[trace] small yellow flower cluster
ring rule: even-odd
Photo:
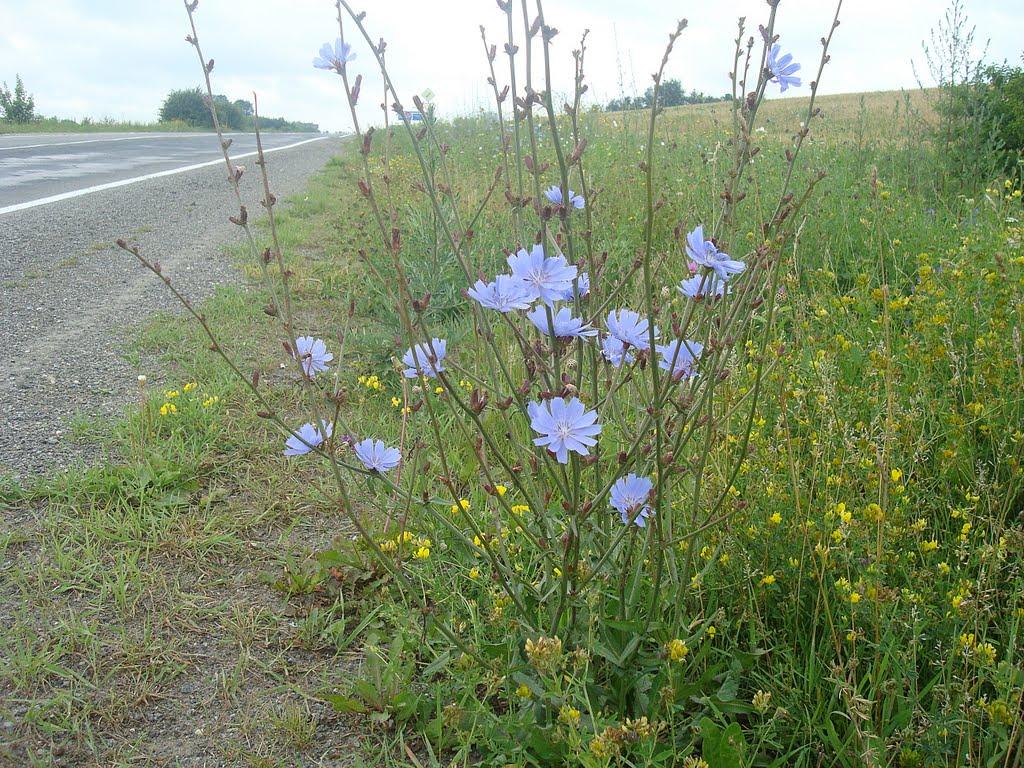
[[[525,653],[531,665],[541,674],[549,674],[554,672],[560,663],[562,656],[562,642],[560,638],[540,636],[537,640],[527,639],[525,646]]]
[[[964,633],[959,636],[958,649],[967,659],[972,660],[982,666],[991,666],[995,664],[997,654],[994,646],[989,642],[978,643],[974,633]]]
[[[574,728],[579,725],[581,718],[581,714],[580,710],[567,704],[564,704],[560,707],[558,721],[570,727]]]
[[[962,579],[955,589],[950,591],[948,595],[951,607],[955,609],[959,609],[965,601],[969,599],[971,595],[971,583]]]
[[[500,619],[504,616],[505,609],[511,602],[511,598],[507,595],[503,593],[499,593],[494,595],[492,599],[492,610],[490,616],[493,621],[496,621]]]
[[[852,512],[847,510],[846,503],[841,502],[836,505],[835,511],[843,524],[850,524],[852,520]]]
[[[368,389],[380,392],[385,388],[377,375],[373,374],[368,376],[364,375],[360,375],[357,379],[358,383],[363,385]]]
[[[1014,717],[1007,703],[1001,699],[997,699],[990,702],[985,705],[986,712],[992,721],[1004,725],[1012,725],[1014,722]]]
[[[164,391],[164,395],[165,401],[159,409],[160,415],[165,417],[177,414],[179,410],[177,404],[173,401],[180,401],[187,399],[182,397],[183,393],[189,395],[197,390],[199,386],[197,382],[191,381],[183,385],[181,390],[175,389],[169,389]],[[203,408],[210,408],[220,402],[220,396],[210,396],[203,399],[201,402]],[[145,377],[140,377],[141,382]]]
[[[771,693],[759,689],[753,696],[751,704],[758,713],[762,715],[766,714],[770,707],[771,697]]]
[[[865,516],[869,522],[879,524],[883,522],[885,518],[885,512],[878,503],[870,503],[865,510]]]
[[[684,660],[689,653],[689,649],[685,641],[678,638],[674,638],[667,643],[665,647],[668,658],[674,662],[680,662]]]
[[[590,742],[589,748],[592,755],[603,759],[615,757],[620,751],[623,745],[634,744],[639,741],[656,737],[663,727],[662,723],[651,723],[646,716],[635,719],[627,718],[621,726],[608,726]]]
[[[382,552],[389,553],[410,553],[414,559],[426,559],[430,557],[432,546],[431,539],[418,537],[408,531],[404,531],[392,539],[386,539],[378,543]]]

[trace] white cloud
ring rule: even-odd
[[[180,3],[127,0],[6,0],[0,8],[0,79],[10,80],[20,71],[43,114],[152,120],[167,90],[198,84],[200,73],[194,52],[184,41],[188,22]],[[572,54],[584,29],[589,28],[587,72],[593,99],[603,102],[619,93],[620,71],[626,92],[645,90],[663,50],[666,37],[679,13],[689,16],[690,26],[681,39],[668,71],[688,88],[725,93],[737,15],[748,16],[748,32],[754,33],[768,6],[761,0],[703,3],[658,0],[546,0],[546,21],[560,30],[553,47],[557,91],[571,88]],[[310,67],[319,44],[337,35],[332,0],[202,0],[197,18],[206,54],[216,59],[215,88],[233,98],[246,98],[253,89],[260,94],[262,113],[316,122],[329,129],[345,129],[351,123],[335,76]],[[507,65],[500,51],[505,41],[504,16],[492,0],[353,0],[355,7],[369,9],[367,23],[374,36],[388,40],[387,58],[403,100],[430,87],[443,113],[463,113],[490,102],[479,26],[482,22],[499,50],[499,81],[507,82]],[[921,60],[920,43],[944,11],[944,3],[933,0],[847,0],[823,85],[826,93],[915,86],[910,60]],[[778,29],[810,79],[820,50],[818,40],[830,24],[832,9],[826,0],[781,0]],[[1019,61],[1024,5],[991,0],[968,0],[968,10],[981,39],[991,36],[990,57]],[[360,109],[363,120],[379,121],[382,86],[369,50],[361,40],[352,70],[367,75]],[[522,45],[521,20],[514,30]],[[346,35],[356,35],[350,22]]]

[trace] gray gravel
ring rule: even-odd
[[[242,233],[225,219],[236,207],[222,165],[155,179],[0,216],[0,472],[22,477],[66,467],[75,461],[94,461],[93,448],[69,440],[69,423],[74,416],[107,417],[121,413],[136,391],[138,374],[120,353],[135,328],[153,312],[179,309],[162,284],[129,255],[110,245],[120,236],[137,243],[148,256],[158,258],[185,294],[198,299],[212,294],[216,286],[241,280],[241,275],[222,254],[224,244],[236,242]],[[341,139],[334,137],[268,155],[273,190],[279,199],[301,192],[307,179],[340,151]],[[244,194],[251,217],[260,212],[257,170],[250,160],[243,160],[249,171],[243,178]]]

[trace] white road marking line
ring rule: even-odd
[[[95,192],[107,190],[147,180],[174,175],[223,163],[223,158],[218,159],[162,171],[122,180],[102,184],[0,208],[0,215],[77,197]],[[265,149],[264,154],[270,153],[295,147],[329,138],[331,136],[321,136],[284,146]],[[232,160],[236,160],[258,155],[256,151],[231,156]]]
[[[95,139],[89,139],[65,142],[58,142],[11,146],[0,146],[0,151],[69,146],[73,145],[93,143],[102,143],[124,141],[152,139],[187,138],[204,138],[210,136],[216,136],[216,133],[205,133],[156,134],[121,137],[114,137]],[[236,136],[242,134],[236,133],[225,133],[224,136]]]

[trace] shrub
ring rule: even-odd
[[[16,78],[15,89],[11,91],[5,81],[0,89],[0,107],[3,111],[3,118],[5,122],[16,123],[27,123],[35,119],[34,104],[34,99],[32,95],[27,93],[20,74]]]
[[[991,122],[991,129],[997,134],[1001,150],[1006,153],[1008,162],[1016,162],[1024,149],[1024,68],[1004,64],[987,66],[977,87],[982,88],[984,95],[983,100],[986,107],[981,116]]]
[[[194,127],[212,127],[212,121],[208,107],[198,87],[191,89],[174,90],[169,93],[160,109],[159,115],[161,122],[182,121]]]
[[[214,128],[210,108],[205,97],[197,87],[192,89],[173,90],[169,93],[160,109],[160,122],[182,121],[196,128],[210,129]],[[213,102],[216,106],[217,116],[222,128],[233,130],[242,130],[247,127],[246,116],[238,102],[232,102],[222,95],[214,95]]]
[[[1000,171],[1010,170],[1017,163],[1024,144],[1024,70],[1006,65],[987,65],[973,54],[975,28],[971,26],[961,0],[953,0],[944,17],[932,31],[930,43],[923,45],[929,71],[939,91],[934,105],[939,119],[931,134],[940,154],[941,186],[950,184],[972,188],[987,182]]]

